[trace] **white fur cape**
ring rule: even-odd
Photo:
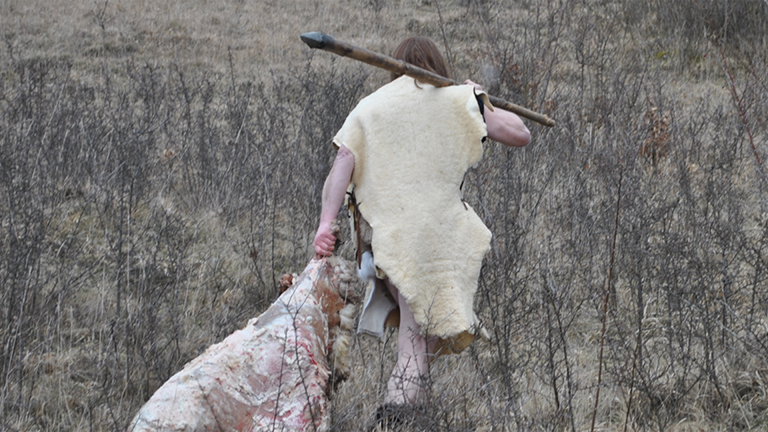
[[[384,86],[361,101],[348,117],[333,141],[336,146],[344,145],[355,155],[355,166],[352,179],[359,210],[373,231],[371,244],[376,266],[387,275],[405,298],[423,332],[440,337],[446,351],[460,351],[470,344],[479,328],[479,321],[472,307],[483,258],[489,248],[491,234],[473,210],[462,201],[460,186],[466,171],[483,157],[482,140],[488,133],[477,102],[475,89],[467,85],[437,88],[404,76]],[[488,105],[486,94],[477,92]]]

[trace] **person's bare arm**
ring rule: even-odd
[[[324,185],[322,199],[322,207],[319,226],[314,240],[313,245],[317,257],[329,256],[334,249],[334,245],[336,239],[331,230],[331,224],[337,215],[350,182],[355,163],[354,155],[344,146],[340,146],[334,163]]]
[[[487,127],[488,135],[492,140],[496,141],[508,146],[521,147],[526,145],[531,141],[531,136],[529,131],[519,116],[511,112],[496,108],[492,111],[486,108],[484,115]],[[477,89],[482,91],[482,86],[467,79],[463,84],[472,85]]]

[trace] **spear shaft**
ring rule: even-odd
[[[420,81],[439,87],[451,86],[460,84],[455,81],[403,61],[337,40],[320,32],[309,32],[301,35],[301,40],[311,48],[324,50],[341,56],[350,58],[396,73],[410,76]],[[551,127],[555,126],[556,122],[547,116],[530,110],[500,98],[488,95],[492,105],[511,112],[546,126]]]

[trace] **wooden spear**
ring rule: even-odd
[[[325,50],[341,56],[347,57],[393,72],[409,76],[437,87],[442,87],[460,84],[452,80],[403,61],[337,40],[320,32],[309,32],[301,35],[301,40],[311,48]],[[556,122],[545,115],[530,110],[500,98],[489,95],[489,99],[493,106],[501,108],[549,127],[555,126]]]

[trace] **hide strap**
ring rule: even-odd
[[[359,270],[361,268],[363,249],[362,244],[360,224],[361,216],[355,196],[354,191],[347,191],[348,199],[348,209],[353,218],[353,223],[356,239],[356,261]]]

